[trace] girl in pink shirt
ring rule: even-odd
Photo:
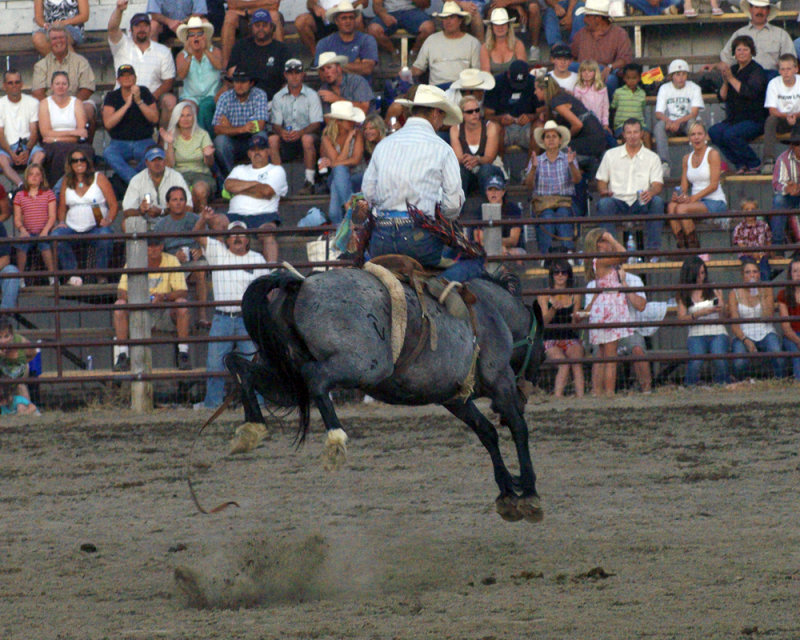
[[[581,100],[585,107],[594,113],[607,132],[611,133],[609,126],[609,106],[608,91],[600,73],[598,63],[592,60],[580,62],[578,73],[578,82],[573,92],[574,96]]]

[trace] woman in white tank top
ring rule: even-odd
[[[698,119],[690,128],[688,134],[693,151],[683,157],[681,185],[673,191],[672,198],[667,207],[667,214],[710,213],[719,213],[727,210],[726,198],[720,182],[721,170],[721,158],[719,152],[709,146],[707,132],[704,124]],[[690,219],[677,219],[668,221],[675,236],[677,248],[699,248],[700,244],[694,221]]]

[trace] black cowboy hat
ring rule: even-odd
[[[794,125],[791,131],[789,138],[783,140],[783,143],[788,145],[795,144],[800,144],[800,121]]]

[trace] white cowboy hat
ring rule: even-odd
[[[179,41],[185,44],[187,40],[187,35],[190,30],[202,29],[205,33],[208,45],[210,44],[214,29],[213,25],[202,18],[198,16],[193,16],[189,18],[188,22],[178,26],[176,34]]]
[[[471,17],[469,13],[460,9],[460,8],[456,2],[449,0],[444,3],[444,4],[441,12],[432,14],[434,17],[443,18],[455,15],[461,16],[464,20],[464,24],[467,25],[471,22]]]
[[[507,10],[504,8],[497,8],[492,10],[489,20],[484,20],[484,24],[488,24],[501,25],[515,22],[516,18],[509,17]]]
[[[547,131],[556,130],[561,139],[560,149],[562,150],[568,146],[571,139],[570,131],[567,127],[558,125],[554,120],[548,120],[543,127],[539,127],[534,130],[534,138],[536,143],[539,147],[544,148],[544,133]]]
[[[459,108],[457,107],[448,100],[444,91],[438,87],[424,84],[419,84],[417,87],[413,100],[403,99],[396,99],[395,102],[403,106],[410,107],[419,106],[436,108],[442,110],[445,114],[443,125],[451,126],[459,124],[463,121],[463,117]]]
[[[575,11],[575,15],[583,15],[590,16],[592,15],[604,17],[611,20],[611,17],[609,13],[610,4],[609,0],[586,0],[585,5]]]
[[[324,118],[332,118],[351,121],[357,123],[362,123],[366,117],[364,111],[359,108],[354,106],[352,102],[346,101],[338,101],[331,104],[331,112],[324,114]]]
[[[468,68],[461,71],[457,80],[451,84],[450,89],[486,90],[490,90],[494,89],[496,82],[493,75],[489,72],[481,71],[477,69]]]
[[[326,19],[331,23],[339,13],[361,13],[361,7],[356,7],[348,0],[343,0],[335,6],[329,9],[326,13]]]
[[[779,10],[778,5],[772,3],[767,0],[741,0],[739,7],[741,12],[749,16],[751,7],[763,8],[768,7],[769,9],[769,13],[767,19],[768,21],[773,19],[775,15]]]
[[[319,53],[318,64],[316,68],[320,69],[326,65],[336,63],[334,64],[344,65],[350,62],[348,56],[339,55],[331,51]]]

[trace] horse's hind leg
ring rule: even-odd
[[[236,382],[241,392],[241,399],[245,415],[245,423],[236,428],[236,433],[230,444],[229,454],[245,453],[253,450],[266,435],[265,421],[259,405],[255,390],[258,383],[259,371],[259,365],[236,353],[228,353],[224,359],[224,363]]]
[[[501,492],[496,500],[496,509],[502,518],[509,521],[517,521],[523,518],[517,507],[517,498],[513,489],[513,479],[504,462],[499,447],[498,435],[494,426],[478,409],[472,400],[466,402],[456,401],[445,403],[444,406],[454,415],[470,426],[489,453],[493,465],[495,480]]]

